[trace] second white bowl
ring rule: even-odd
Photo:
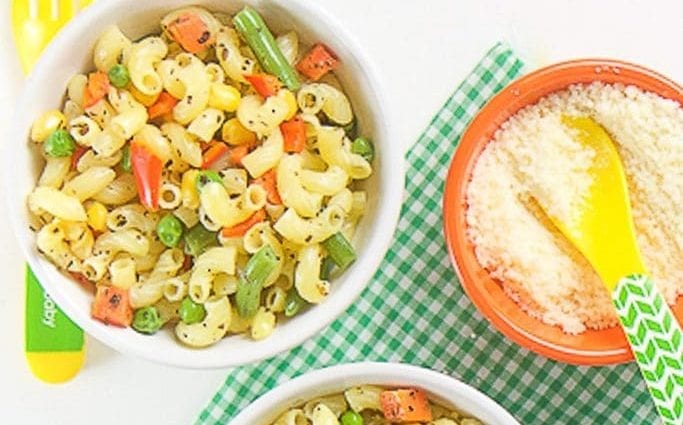
[[[363,362],[339,365],[311,372],[275,388],[256,400],[233,419],[230,425],[269,425],[288,409],[302,404],[316,397],[341,392],[350,387],[361,385],[371,385],[404,387],[408,386],[421,388],[427,392],[430,399],[475,417],[487,425],[520,425],[515,419],[493,400],[472,387],[450,377],[431,370],[405,364],[391,363]]]

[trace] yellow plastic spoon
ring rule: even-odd
[[[74,377],[82,367],[85,357],[83,331],[65,315],[42,288],[31,270],[27,266],[26,275],[25,347],[26,358],[31,370],[36,377],[48,383],[59,383],[67,381]],[[92,0],[12,0],[12,29],[21,64],[25,73],[29,73],[43,50],[55,34],[82,8],[88,5]]]
[[[587,117],[563,117],[563,124],[576,132],[577,141],[595,151],[596,155],[590,170],[593,182],[585,198],[574,200],[573,205],[578,205],[571,216],[560,219],[549,215],[556,226],[579,250],[590,262],[611,294],[620,320],[646,383],[664,424],[683,425],[683,341],[681,329],[669,307],[648,276],[637,245],[625,175],[619,154],[608,133],[592,119]]]

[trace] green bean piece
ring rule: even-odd
[[[341,425],[363,425],[364,423],[362,416],[356,412],[352,410],[347,410],[341,417]]]
[[[188,296],[183,299],[178,309],[178,313],[180,320],[186,324],[192,324],[201,322],[206,317],[206,311],[203,305],[196,303]]]
[[[242,10],[234,16],[233,21],[234,26],[255,54],[261,65],[268,72],[276,76],[291,90],[297,90],[300,86],[300,82],[296,72],[283,55],[272,34],[261,17],[256,10],[246,5]]]
[[[209,182],[217,182],[223,184],[223,180],[218,172],[211,170],[205,170],[200,172],[199,172],[196,178],[196,184],[197,190],[201,192],[202,188]]]
[[[264,284],[266,280],[271,274],[277,265],[279,260],[271,247],[266,245],[253,255],[247,263],[244,270],[241,275],[239,280],[235,297],[237,310],[239,315],[244,318],[252,318],[256,313],[260,303],[260,295]]]
[[[198,223],[187,231],[184,236],[185,250],[186,253],[194,257],[201,255],[207,248],[215,246],[218,244],[216,232],[212,232],[203,227],[202,223]]]
[[[108,77],[111,84],[117,88],[123,88],[129,83],[130,79],[129,73],[126,67],[120,64],[115,64],[108,72]]]
[[[347,268],[350,264],[354,262],[356,258],[356,254],[353,247],[340,231],[321,243],[327,251],[330,257],[338,267],[343,270]]]
[[[284,313],[286,317],[292,317],[299,313],[300,311],[307,303],[299,294],[295,287],[293,287],[288,290],[285,301],[285,306]]]
[[[332,258],[328,256],[323,259],[320,272],[320,279],[323,280],[329,280],[332,271],[335,265],[336,264]]]
[[[183,230],[183,224],[177,217],[170,213],[162,217],[157,224],[156,229],[157,234],[161,242],[168,248],[174,248],[179,242],[182,236]]]
[[[352,153],[360,155],[364,158],[371,163],[374,158],[374,147],[372,143],[367,139],[362,137],[358,137],[352,142],[351,149]]]
[[[120,164],[123,171],[127,172],[131,172],[132,170],[131,158],[130,153],[130,147],[128,144],[123,147],[122,152],[122,158]]]
[[[44,151],[47,156],[52,157],[64,157],[71,156],[75,150],[75,142],[71,135],[65,129],[58,129],[51,134],[44,143]]]
[[[155,333],[162,327],[163,323],[157,310],[153,305],[136,310],[134,316],[132,324],[133,329],[141,333],[150,335]]]

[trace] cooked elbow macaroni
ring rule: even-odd
[[[146,95],[155,95],[160,93],[163,89],[161,78],[154,67],[167,55],[168,48],[164,40],[158,37],[147,37],[132,45],[126,62],[130,75],[131,81],[137,90]]]
[[[95,45],[93,53],[93,61],[96,68],[101,71],[106,72],[119,62],[125,60],[132,46],[132,42],[123,34],[117,26],[111,25],[105,29]]]
[[[246,42],[213,13],[198,7],[185,7],[169,13],[161,21],[161,32],[133,41],[116,26],[108,26],[93,47],[93,70],[70,78],[62,110],[50,110],[36,119],[30,136],[44,158],[44,166],[27,201],[35,227],[37,249],[58,268],[94,285],[110,287],[125,295],[125,307],[133,313],[155,309],[162,322],[174,327],[177,340],[190,347],[206,347],[229,335],[244,333],[257,340],[269,337],[288,312],[289,297],[298,294],[303,306],[322,302],[333,285],[323,266],[334,258],[326,249],[326,241],[337,234],[350,240],[367,203],[367,194],[358,187],[358,181],[368,178],[372,171],[371,160],[352,150],[349,131],[342,127],[355,119],[345,93],[329,84],[306,81],[297,92],[276,86],[267,94],[251,78],[264,72]],[[346,404],[331,401],[286,413],[278,423],[334,423]],[[247,279],[257,279],[256,305],[250,317],[240,317]],[[291,64],[302,49],[293,31],[277,39]],[[267,248],[273,253],[267,273],[257,273],[264,264],[252,264],[258,253]],[[92,306],[94,314],[103,304],[96,298]],[[141,332],[140,324],[134,319],[128,325]],[[182,34],[190,28],[195,38]]]

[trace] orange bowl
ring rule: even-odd
[[[636,65],[618,61],[597,59],[564,62],[538,70],[513,82],[488,102],[469,125],[462,137],[453,159],[446,179],[443,206],[445,236],[451,259],[465,291],[479,310],[497,329],[514,342],[541,355],[563,362],[586,365],[603,365],[627,362],[633,359],[625,336],[619,326],[604,330],[589,330],[579,335],[567,335],[558,327],[548,325],[528,315],[502,291],[501,284],[492,279],[487,271],[478,264],[473,246],[466,236],[466,191],[473,169],[478,157],[501,124],[523,107],[533,104],[546,95],[564,89],[573,84],[590,83],[597,81],[635,86],[683,104],[683,88],[676,83],[652,71]],[[683,323],[683,297],[679,297],[673,309],[679,323]]]

